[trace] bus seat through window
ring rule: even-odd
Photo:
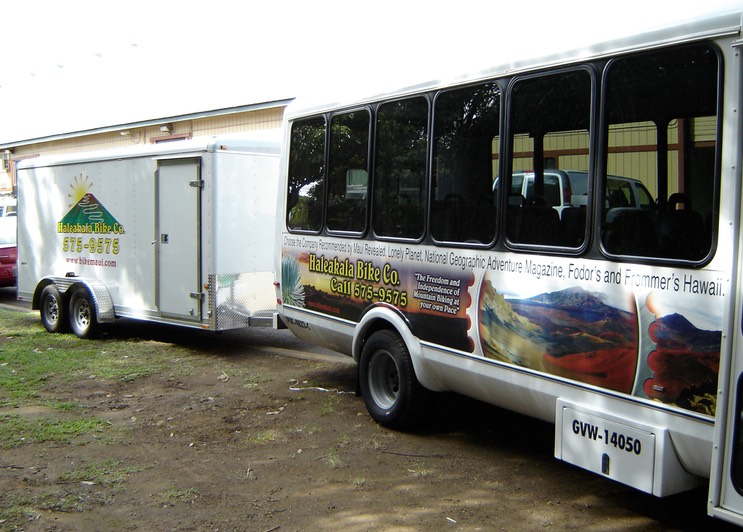
[[[514,242],[518,243],[544,245],[561,245],[560,238],[561,232],[559,215],[556,210],[551,207],[544,204],[544,199],[541,198],[536,201],[519,209],[516,216]]]
[[[657,213],[653,210],[649,209],[625,207],[612,208],[607,211],[604,229],[604,243],[608,252],[618,255],[651,256],[657,256],[659,252],[659,225]]]
[[[701,260],[705,256],[709,246],[706,236],[705,225],[700,214],[692,209],[691,199],[685,193],[675,193],[670,195],[667,204],[667,209],[661,213],[660,226],[661,245],[664,256],[689,260]]]

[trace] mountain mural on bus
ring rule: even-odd
[[[621,307],[607,303],[603,294],[591,292],[581,287],[573,287],[526,297],[507,297],[495,287],[490,279],[485,279],[481,287],[479,306],[479,331],[483,355],[489,358],[623,393],[629,393],[714,416],[715,389],[717,381],[721,332],[699,329],[679,313],[661,316],[650,315],[652,320],[648,325],[639,319],[632,293],[626,291]],[[647,327],[651,350],[644,357],[638,339],[643,327]],[[635,380],[650,376],[638,384]]]
[[[656,344],[655,350],[649,354],[647,363],[654,376],[643,383],[645,393],[648,397],[713,416],[715,412],[717,383],[719,368],[721,336],[721,331],[712,331],[700,330],[682,315],[675,313],[657,318],[649,327],[649,335]]]

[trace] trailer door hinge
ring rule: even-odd
[[[193,292],[189,294],[191,298],[196,299],[200,301],[203,301],[205,297],[205,295],[203,292],[195,293],[197,292]]]
[[[189,182],[189,186],[197,188],[203,188],[204,186],[204,181],[202,180],[194,180],[196,181],[191,181]]]

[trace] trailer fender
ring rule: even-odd
[[[110,322],[114,321],[116,317],[114,310],[113,300],[109,291],[105,284],[96,279],[75,277],[58,277],[50,276],[44,278],[38,283],[33,296],[32,309],[37,310],[40,304],[40,295],[46,285],[55,284],[67,302],[70,296],[76,289],[81,288],[87,290],[91,297],[96,308],[97,321],[101,323]]]
[[[362,317],[355,329],[352,344],[352,355],[358,364],[366,339],[375,331],[384,328],[394,329],[400,335],[409,351],[416,377],[421,384],[426,388],[433,391],[444,391],[448,389],[441,384],[425,358],[420,341],[411,331],[407,320],[394,309],[380,304],[368,310]]]

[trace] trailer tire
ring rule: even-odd
[[[99,325],[97,319],[96,309],[95,304],[87,289],[83,288],[76,288],[70,297],[69,312],[69,321],[72,332],[80,338],[93,338],[98,335]]]
[[[62,333],[68,331],[68,320],[66,308],[63,298],[58,288],[53,284],[49,284],[43,288],[40,297],[40,318],[45,329],[51,333]]]
[[[368,411],[373,419],[388,428],[399,429],[409,428],[421,422],[432,392],[423,387],[417,379],[409,352],[402,338],[393,330],[383,329],[372,334],[365,343],[359,362],[359,387]]]

